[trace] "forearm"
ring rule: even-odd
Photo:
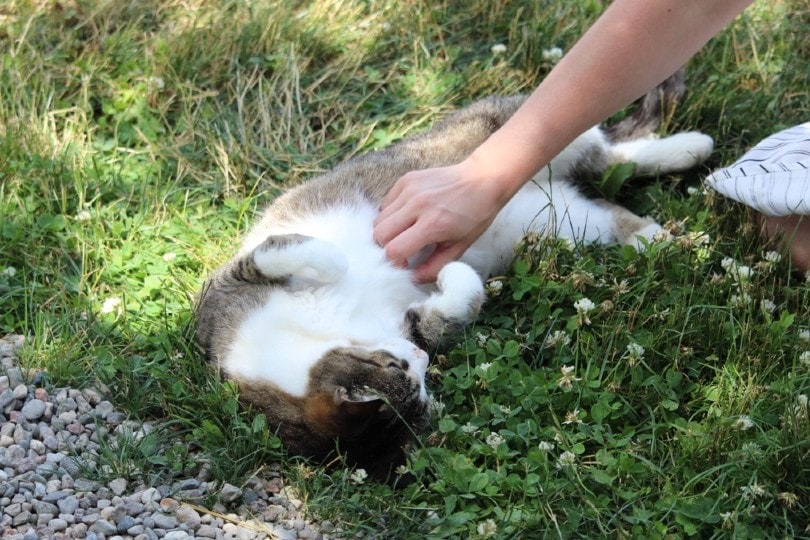
[[[748,5],[753,0],[615,0],[602,16],[550,73],[512,118],[475,151],[468,161],[470,168],[497,185],[498,196],[504,202],[517,192],[524,183],[583,131],[600,122],[637,98],[662,81],[682,65],[712,37]]]

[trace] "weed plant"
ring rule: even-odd
[[[427,127],[451,110],[481,96],[531,91],[554,64],[553,46],[567,50],[604,8],[604,2],[326,0],[319,2],[13,0],[0,3],[0,332],[25,334],[24,366],[47,370],[47,385],[101,385],[128,415],[156,427],[147,438],[125,434],[103,445],[92,474],[131,477],[150,483],[192,474],[205,462],[216,481],[239,484],[265,464],[280,461],[285,479],[299,490],[313,519],[329,519],[349,536],[400,538],[795,537],[810,536],[810,297],[805,277],[791,273],[788,261],[758,239],[751,212],[702,189],[699,177],[732,161],[760,138],[810,118],[810,16],[803,0],[759,1],[705,47],[687,66],[688,96],[668,121],[665,131],[700,129],[716,138],[716,150],[707,165],[683,175],[629,182],[621,169],[594,181],[605,193],[666,224],[673,236],[650,244],[644,253],[621,247],[576,249],[558,242],[530,237],[509,273],[489,281],[486,312],[453,350],[436,358],[429,373],[437,411],[431,433],[421,437],[407,467],[418,481],[399,491],[364,481],[358,470],[325,470],[286,455],[261,416],[237,406],[235,391],[205,367],[193,340],[192,300],[205,275],[228,258],[259,207],[281,191],[358,153],[371,151]]]

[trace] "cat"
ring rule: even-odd
[[[459,260],[443,267],[434,285],[416,285],[409,269],[392,266],[371,234],[382,199],[397,179],[408,171],[453,164],[462,160],[510,117],[524,100],[522,96],[485,98],[461,109],[422,134],[407,137],[387,148],[352,159],[286,192],[268,206],[233,258],[206,280],[197,307],[197,338],[209,361],[237,385],[241,400],[264,414],[290,454],[306,456],[323,462],[340,455],[347,466],[364,468],[371,477],[382,480],[405,461],[405,449],[416,433],[429,426],[429,402],[425,379],[429,353],[445,347],[476,318],[484,299],[483,279],[507,271],[516,246],[528,232],[568,238],[577,242],[639,244],[639,238],[651,239],[662,227],[611,202],[586,197],[577,186],[577,177],[600,175],[610,163],[633,161],[640,176],[688,169],[702,162],[712,150],[712,138],[694,131],[657,139],[647,136],[659,126],[662,108],[682,93],[682,78],[675,76],[647,95],[635,113],[611,128],[594,127],[575,140],[510,201],[479,240]]]

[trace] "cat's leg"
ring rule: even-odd
[[[349,261],[339,248],[330,242],[316,238],[297,234],[270,235],[250,253],[244,257],[247,266],[253,265],[258,273],[265,278],[276,281],[283,281],[292,277],[308,279],[321,283],[335,283],[347,273]]]
[[[611,232],[616,242],[625,245],[630,245],[639,250],[643,250],[644,246],[641,240],[652,241],[655,237],[662,229],[660,225],[650,218],[641,217],[633,213],[629,210],[623,207],[608,201],[599,199],[601,200],[596,201],[601,207],[610,211],[611,217]]]
[[[640,139],[617,143],[609,147],[609,161],[613,163],[626,162],[634,162],[637,166],[635,173],[641,175],[652,175],[689,169],[703,162],[710,154],[713,148],[713,141],[711,137],[699,132],[684,132],[662,138]]]
[[[476,319],[484,299],[484,289],[482,281],[478,274],[467,264],[459,262],[450,262],[439,272],[437,280],[437,290],[424,301],[411,306],[406,313],[406,323],[415,342],[425,347],[434,348],[443,344]]]

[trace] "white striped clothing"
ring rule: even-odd
[[[714,172],[704,180],[707,185],[722,194],[755,209],[768,216],[783,216],[793,214],[810,215],[810,121],[777,133],[763,140],[732,165]]]

